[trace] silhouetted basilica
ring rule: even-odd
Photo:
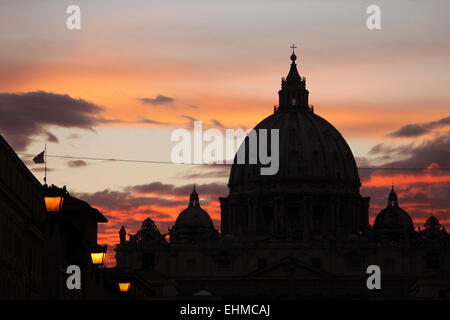
[[[295,62],[297,58],[294,52],[288,76],[282,79],[279,101],[272,114],[260,122],[254,129],[279,129],[280,139],[279,151],[280,159],[278,174],[272,175],[260,175],[261,164],[233,164],[228,182],[229,196],[220,199],[221,211],[221,233],[216,230],[208,213],[202,209],[196,189],[191,193],[188,207],[179,215],[173,227],[169,229],[170,241],[166,240],[149,218],[138,233],[126,241],[125,230],[121,230],[121,241],[116,250],[117,269],[137,271],[151,284],[160,289],[160,296],[238,298],[364,297],[370,298],[427,297],[449,297],[450,280],[449,235],[433,216],[428,219],[424,229],[415,231],[410,215],[400,207],[394,188],[390,191],[386,207],[377,216],[372,227],[369,223],[369,198],[361,196],[358,169],[352,152],[342,135],[329,122],[317,115],[309,104],[305,78],[300,76]],[[368,275],[366,271],[369,265],[378,265],[381,269],[382,290],[369,290],[366,285]],[[248,142],[241,145],[248,155]]]

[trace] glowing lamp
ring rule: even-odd
[[[65,194],[66,195],[67,194],[66,187],[60,188],[54,185],[49,186],[45,184],[43,187],[43,192],[44,200],[47,212],[57,212],[61,210],[63,203]]]
[[[91,253],[91,259],[93,264],[98,265],[103,265],[105,258],[105,253],[100,252],[98,253]]]
[[[63,203],[64,197],[60,196],[55,197],[45,196],[44,198],[46,209],[49,213],[50,211],[55,212],[60,211]]]
[[[131,284],[132,283],[126,282],[119,282],[119,288],[120,292],[128,292],[130,290]]]
[[[102,246],[98,245],[96,247],[91,250],[91,259],[93,264],[96,265],[103,265],[105,260],[106,255],[107,247],[106,245]]]

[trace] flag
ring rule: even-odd
[[[38,154],[38,155],[33,158],[34,163],[38,164],[39,163],[44,163],[44,155],[45,151],[42,151],[42,152]]]

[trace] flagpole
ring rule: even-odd
[[[46,173],[47,170],[46,169],[47,160],[46,162],[47,154],[46,149],[46,145],[45,143],[44,154],[44,162],[45,168],[44,172],[45,170],[44,177],[44,183],[47,184]]]

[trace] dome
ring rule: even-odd
[[[386,208],[380,211],[375,220],[373,226],[374,232],[378,238],[387,238],[393,240],[403,236],[405,233],[409,233],[414,231],[414,227],[413,222],[410,216],[406,211],[399,207],[398,202],[397,196],[395,192],[393,186],[388,199],[388,204]]]
[[[237,154],[234,163],[231,169],[229,183],[230,192],[245,192],[251,189],[255,191],[255,187],[261,187],[257,192],[263,192],[267,189],[292,187],[299,191],[319,193],[350,195],[359,195],[360,182],[356,163],[351,150],[342,135],[326,120],[314,113],[313,107],[309,107],[308,100],[309,93],[306,87],[306,79],[300,76],[295,61],[296,57],[291,57],[291,64],[289,72],[286,78],[282,78],[282,84],[279,93],[279,106],[274,108],[274,113],[263,120],[254,128],[257,137],[261,129],[267,129],[267,136],[270,137],[270,129],[279,129],[279,171],[273,175],[261,175],[261,164],[249,164],[248,158],[249,152],[249,136],[247,136],[240,148],[241,153],[245,148],[246,159],[245,164],[237,164]],[[271,150],[269,141],[267,149]]]
[[[194,189],[190,196],[190,202],[188,207],[180,213],[175,222],[175,227],[180,228],[186,227],[189,228],[195,227],[196,228],[213,228],[213,223],[208,213],[200,207],[198,193]]]
[[[171,241],[183,241],[194,242],[200,240],[214,239],[217,232],[209,215],[206,211],[202,209],[199,202],[199,198],[194,185],[194,189],[190,196],[189,206],[179,214],[173,227],[170,232]]]
[[[314,108],[308,104],[309,92],[306,88],[306,78],[301,76],[297,68],[297,57],[293,53],[288,75],[282,78],[278,106],[274,106],[274,112],[259,123],[247,136],[239,148],[230,172],[229,183],[229,196],[220,198],[221,208],[221,227],[222,235],[231,234],[241,237],[263,237],[301,239],[319,238],[325,236],[360,234],[366,232],[369,224],[368,219],[369,198],[360,196],[360,182],[357,165],[351,150],[339,131],[323,118],[314,113]],[[267,140],[267,150],[254,150],[261,145],[260,137]],[[278,129],[278,148],[272,140],[272,134],[277,132],[271,129]]]
[[[279,169],[276,175],[260,175],[261,164],[240,164],[234,163],[231,170],[229,184],[231,191],[244,192],[248,189],[258,186],[265,188],[278,185],[288,186],[316,192],[328,192],[354,194],[359,194],[360,182],[356,163],[351,150],[343,137],[328,121],[313,113],[310,109],[300,108],[292,108],[288,110],[276,112],[263,120],[255,128],[256,133],[260,129],[269,129],[267,135],[270,129],[279,129]],[[246,154],[248,154],[248,142],[240,146],[246,149]]]

